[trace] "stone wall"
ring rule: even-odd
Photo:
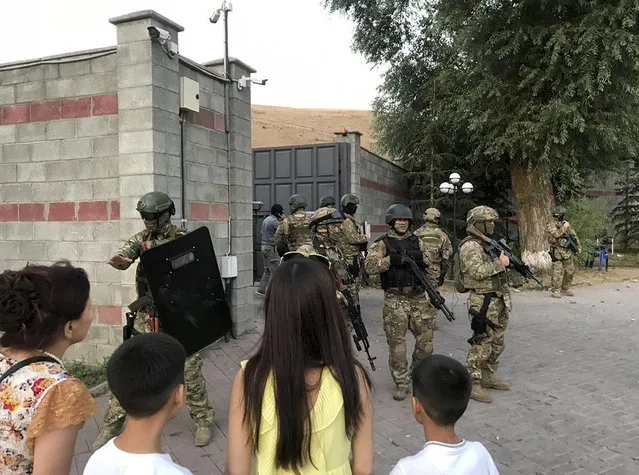
[[[141,11],[109,20],[117,27],[117,47],[77,53],[0,66],[0,270],[23,267],[27,263],[50,263],[63,258],[86,269],[90,276],[96,320],[86,341],[73,347],[67,357],[97,361],[110,354],[121,341],[124,307],[136,298],[134,283],[135,265],[125,272],[116,271],[105,263],[127,238],[141,230],[143,225],[135,208],[140,196],[151,190],[167,192],[176,204],[175,223],[191,230],[203,225],[210,229],[218,259],[225,254],[237,254],[239,275],[234,281],[233,316],[238,334],[245,330],[246,302],[252,282],[251,236],[250,89],[240,90],[231,82],[229,137],[232,151],[228,156],[224,100],[225,81],[216,62],[202,66],[178,55],[170,58],[158,43],[149,38],[148,27],[155,26],[169,31],[175,44],[183,27],[152,11]],[[200,90],[200,112],[186,112],[180,110],[180,76],[198,81]],[[231,62],[231,79],[254,71],[236,59]],[[186,221],[182,221],[183,196],[182,151],[185,162]]]

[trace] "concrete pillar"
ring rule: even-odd
[[[361,151],[361,139],[362,133],[356,130],[344,129],[343,130],[334,132],[336,138],[336,142],[341,143],[348,143],[350,146],[350,188],[349,192],[356,195],[361,198],[360,181],[360,177],[362,176]]]
[[[169,31],[172,42],[178,43],[178,33],[184,30],[182,26],[151,10],[144,10],[109,19],[117,28],[117,75],[119,122],[119,185],[121,209],[120,237],[123,241],[140,230],[143,224],[136,210],[136,204],[141,196],[150,191],[165,191],[175,200],[178,214],[181,208],[180,183],[181,179],[179,121],[179,66],[177,56],[170,58],[157,41],[150,38],[148,28],[153,26]],[[131,270],[122,275],[122,289],[121,304],[125,306],[135,299],[133,265]]]
[[[231,299],[231,310],[235,329],[238,335],[243,334],[250,326],[249,322],[254,316],[253,299],[253,260],[252,185],[253,179],[251,137],[251,96],[250,87],[238,89],[237,80],[256,71],[238,59],[230,58],[229,62],[230,76],[232,81],[229,85],[229,110],[225,112],[229,118],[230,142],[230,176],[229,211],[231,231],[231,254],[238,257],[238,276],[233,283],[233,295]],[[205,66],[219,74],[224,74],[224,64],[222,59],[205,63]]]

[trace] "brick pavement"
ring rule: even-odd
[[[636,296],[639,282],[576,289],[577,297],[554,300],[544,293],[530,292],[516,294],[500,374],[514,384],[511,392],[493,392],[495,401],[490,405],[472,402],[459,425],[460,436],[484,443],[497,463],[501,474],[639,475],[639,304]],[[259,339],[260,318],[256,318],[254,331],[228,343],[215,344],[203,353],[204,373],[217,413],[212,443],[202,449],[192,446],[194,426],[185,412],[170,424],[163,439],[163,447],[178,462],[199,475],[223,473],[226,448],[227,409],[232,381],[241,361],[253,352]],[[399,403],[391,400],[392,382],[388,369],[386,344],[381,325],[381,290],[364,290],[361,303],[371,338],[372,354],[377,357],[377,371],[373,373],[375,421],[375,474],[387,474],[398,459],[420,451],[424,438],[410,412],[410,400]],[[458,316],[455,322],[449,323],[442,317],[435,338],[435,351],[464,361],[470,329],[464,314],[465,296],[447,296]],[[96,437],[106,403],[106,396],[99,399],[103,409],[96,419],[88,421],[78,439],[73,474],[80,474],[90,454],[90,445]]]

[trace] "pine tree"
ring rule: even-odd
[[[639,247],[639,168],[629,166],[622,172],[620,178],[616,181],[617,189],[617,194],[621,196],[620,203],[613,209],[613,218],[615,225],[616,239],[618,243],[618,247],[626,251],[631,250],[637,250]]]

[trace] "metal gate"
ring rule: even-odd
[[[301,194],[306,198],[309,210],[316,209],[322,196],[333,195],[337,200],[350,190],[350,174],[349,143],[327,143],[319,144],[253,149],[253,202],[262,202],[260,209],[254,209],[253,221],[254,237],[254,279],[259,280],[263,271],[263,264],[261,254],[261,222],[269,214],[271,206],[276,203],[281,204],[288,215],[289,210],[288,199],[293,194]]]

